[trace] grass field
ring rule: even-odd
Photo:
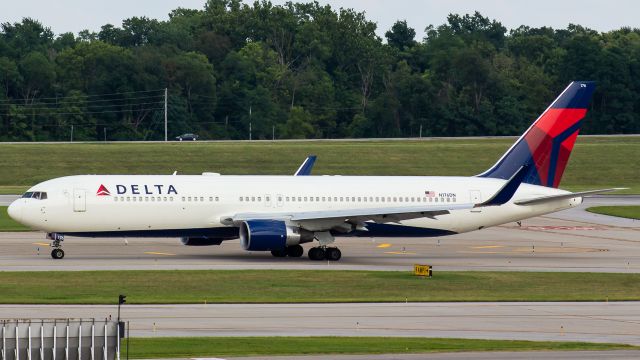
[[[587,209],[587,211],[594,213],[612,216],[614,216],[632,219],[640,219],[640,206],[602,206],[598,207],[592,207]]]
[[[0,193],[20,193],[33,184],[55,177],[77,174],[170,174],[177,170],[181,174],[198,174],[205,171],[218,172],[225,174],[292,174],[308,154],[315,154],[319,157],[313,174],[370,175],[455,175],[468,176],[480,173],[495,163],[515,140],[511,138],[494,139],[471,139],[396,141],[352,141],[276,142],[153,143],[145,144],[117,143],[95,144],[0,144]],[[613,187],[629,187],[628,193],[640,193],[640,177],[636,176],[640,164],[640,137],[589,137],[578,140],[561,185],[570,190],[580,190]]]
[[[640,274],[574,273],[494,272],[436,272],[434,278],[428,279],[415,276],[410,272],[354,271],[332,271],[320,277],[316,271],[258,270],[241,270],[237,271],[108,271],[84,272],[0,272],[0,304],[113,304],[115,294],[127,294],[129,304],[217,303],[317,303],[355,302],[506,301],[597,301],[640,300],[640,292],[637,286],[640,281]]]
[[[28,228],[16,222],[10,218],[7,212],[7,207],[0,207],[0,232],[17,231],[29,231]]]
[[[634,350],[639,348],[629,345],[598,343],[514,341],[496,340],[424,338],[364,337],[203,337],[199,338],[131,338],[129,356],[133,359],[183,358],[223,356],[250,356],[356,354],[397,354],[476,351],[524,351],[577,350]],[[123,347],[122,354],[126,351]]]

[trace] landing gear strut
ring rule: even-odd
[[[329,247],[327,246],[335,242],[335,237],[329,232],[316,232],[314,235],[318,241],[320,246],[318,247],[311,248],[308,252],[309,259],[318,261],[320,260],[337,261],[341,259],[341,252],[338,248],[334,247]]]
[[[60,259],[64,258],[64,252],[62,248],[61,242],[64,241],[64,235],[55,233],[48,233],[47,236],[48,239],[52,240],[50,245],[53,249],[51,252],[51,257],[54,259]]]

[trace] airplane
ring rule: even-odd
[[[617,190],[613,188],[572,193],[558,188],[595,88],[595,83],[590,81],[573,81],[491,168],[478,175],[469,177],[409,176],[309,176],[315,157],[306,160],[297,172],[306,176],[232,176],[209,173],[197,175],[81,175],[56,178],[35,185],[7,208],[11,218],[33,229],[44,231],[51,242],[53,259],[63,259],[62,244],[65,236],[92,237],[176,237],[186,246],[220,245],[223,241],[239,239],[243,250],[269,252],[276,257],[301,257],[304,252],[302,244],[319,242],[307,252],[310,259],[336,261],[342,257],[341,251],[333,245],[336,236],[395,237],[433,237],[469,232],[563,210],[580,205],[583,196]]]

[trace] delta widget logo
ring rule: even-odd
[[[98,196],[109,196],[111,195],[109,190],[102,184],[101,184],[96,194]]]

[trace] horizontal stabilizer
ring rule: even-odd
[[[573,193],[558,195],[546,196],[535,198],[515,201],[515,205],[532,205],[555,201],[560,200],[572,199],[573,198],[582,197],[586,195],[591,195],[598,194],[620,190],[624,190],[627,188],[612,188],[608,189],[593,190]]]

